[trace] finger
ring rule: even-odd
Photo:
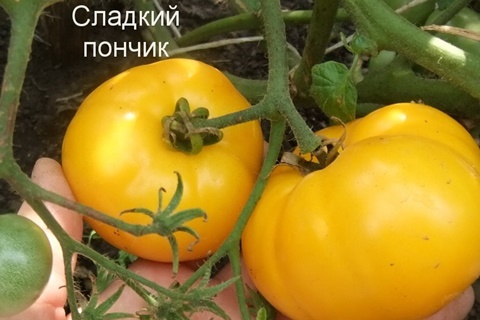
[[[0,319],[5,320],[26,320],[24,319],[33,320],[67,320],[64,309],[59,307],[54,308],[49,304],[40,303],[36,302],[36,303],[26,310],[16,315],[9,317]],[[70,320],[72,319],[68,318]]]
[[[461,320],[466,318],[472,307],[474,302],[474,293],[472,287],[470,287],[460,295],[441,310],[433,315],[424,320]]]
[[[66,180],[61,167],[59,163],[52,159],[46,158],[41,158],[36,162],[31,175],[32,181],[36,183],[45,189],[51,191],[71,200],[75,200],[73,194]],[[83,228],[82,220],[80,215],[76,213],[53,204],[47,203],[48,208],[66,232],[70,234],[75,240],[81,240]],[[27,203],[23,203],[19,211],[20,214],[29,218],[34,221],[45,230],[48,229],[40,218],[30,207]]]
[[[53,255],[52,273],[44,291],[36,303],[37,307],[43,305],[49,305],[55,308],[62,308],[66,300],[65,279],[64,267],[62,251],[60,245],[54,236],[41,219],[27,203],[23,203],[18,213],[30,219],[39,225],[45,232],[51,244]],[[70,199],[74,199],[72,193],[65,179],[61,166],[55,161],[51,159],[43,158],[38,160],[33,169],[32,176],[32,181],[48,190],[59,194]],[[47,207],[63,228],[76,240],[80,240],[82,236],[83,225],[81,215],[53,204],[47,203]]]

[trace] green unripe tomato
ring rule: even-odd
[[[28,218],[14,214],[2,214],[0,217],[0,317],[5,317],[17,314],[26,309],[35,302],[40,295],[48,281],[50,276],[52,265],[52,252],[49,240],[41,228]]]

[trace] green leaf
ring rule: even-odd
[[[128,313],[122,313],[118,312],[112,313],[108,313],[112,306],[117,302],[121,295],[125,286],[123,285],[102,303],[98,304],[98,300],[99,296],[95,286],[91,297],[87,305],[83,307],[82,315],[82,319],[91,320],[95,320],[99,319],[103,320],[126,319],[130,319],[135,315]]]
[[[351,78],[349,69],[343,64],[333,61],[329,61],[324,63],[316,65],[312,68],[312,85],[310,89],[310,95],[313,97],[320,108],[328,117],[334,117],[338,118],[344,122],[353,121],[355,117],[357,94],[356,88]]]
[[[218,284],[209,286],[201,287],[196,288],[188,293],[186,296],[189,297],[201,297],[203,300],[212,298],[225,289],[241,278],[238,277],[234,277],[229,279]]]
[[[227,314],[218,304],[211,300],[205,300],[201,301],[202,305],[200,308],[199,306],[197,311],[208,311],[218,316],[223,319],[228,320],[232,319],[227,315]]]
[[[121,285],[118,290],[106,300],[98,305],[96,309],[96,310],[102,314],[106,314],[111,307],[117,302],[121,295],[125,287],[125,285]]]

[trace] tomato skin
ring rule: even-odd
[[[52,250],[48,239],[42,229],[29,219],[15,214],[1,214],[0,220],[0,317],[6,317],[14,315],[26,309],[35,302],[40,295],[48,281],[50,276],[52,265]]]
[[[173,171],[180,172],[184,185],[184,193],[177,211],[193,208],[201,208],[208,214],[208,220],[196,219],[186,224],[200,234],[200,240],[189,252],[188,248],[195,240],[192,236],[181,232],[175,233],[180,249],[180,260],[189,260],[202,258],[217,249],[232,228],[251,190],[261,166],[263,150],[263,138],[259,123],[254,121],[223,129],[224,137],[219,143],[205,147],[198,155],[188,155],[174,149],[162,140],[162,117],[173,114],[176,102],[182,96],[189,101],[191,109],[202,107],[209,109],[211,118],[248,108],[249,104],[219,70],[198,61],[183,59],[171,59],[127,70],[99,86],[83,103],[68,128],[64,139],[62,159],[65,174],[78,201],[108,214],[136,224],[150,224],[151,219],[138,213],[129,213],[119,216],[122,210],[142,207],[156,212],[158,205],[158,191],[161,186],[166,190],[163,201],[164,208],[170,200],[177,186],[177,177]],[[118,248],[147,259],[167,262],[173,259],[167,239],[154,234],[137,238],[91,219],[86,218],[87,222],[106,240]]]
[[[412,115],[403,122],[391,122],[387,116],[393,110],[408,110],[419,105],[400,104],[380,109],[376,114],[355,121],[353,125],[347,124],[347,140],[339,156],[327,168],[302,176],[298,168],[285,164],[277,166],[271,175],[264,193],[244,230],[242,246],[245,263],[256,286],[269,302],[287,316],[294,319],[418,320],[433,314],[467,288],[480,275],[480,175],[469,157],[460,152],[470,147],[448,145],[457,139],[452,133],[463,132],[460,127],[448,128],[441,125],[453,121],[447,117],[428,117],[429,126],[410,126],[410,120],[423,119],[423,112],[437,114],[427,107],[420,106],[418,118]],[[320,131],[321,135],[333,137],[342,133],[337,128]]]
[[[478,146],[466,129],[451,117],[435,108],[423,104],[409,103],[398,103],[383,107],[369,114],[363,118],[347,123],[346,138],[343,144],[346,147],[364,139],[376,136],[414,135],[442,142],[445,146],[450,148],[459,153],[470,162],[474,168],[480,171],[480,150]],[[331,138],[339,138],[344,131],[343,126],[332,126],[319,131],[319,135]]]

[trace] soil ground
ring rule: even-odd
[[[153,58],[83,58],[83,41],[142,41],[140,32],[118,28],[80,28],[75,26],[71,20],[71,10],[75,5],[68,2],[50,7],[41,18],[33,45],[31,58],[25,80],[20,108],[18,113],[14,139],[16,159],[24,172],[29,173],[38,157],[50,157],[60,161],[61,144],[65,130],[76,109],[83,99],[97,86],[114,75],[133,66],[153,61]],[[194,57],[239,76],[256,79],[265,79],[267,74],[267,60],[263,47],[254,43],[225,47],[194,53]],[[181,11],[180,18],[181,29],[183,33],[207,22],[231,14],[226,4],[220,0],[191,0],[179,2],[175,1]],[[0,213],[15,212],[21,204],[21,200],[6,183],[0,180]],[[7,58],[7,50],[9,34],[9,21],[7,15],[0,8],[0,69],[2,75]],[[288,27],[288,40],[301,51],[305,38],[305,26]],[[93,1],[93,7],[102,10],[125,9],[124,5],[117,1]],[[312,0],[281,1],[286,8],[295,9],[311,9]],[[304,116],[311,125],[318,127],[323,116],[317,112],[304,112]],[[80,278],[86,279],[88,272],[92,271],[92,265],[86,261],[80,261],[79,272]],[[468,319],[480,319],[480,310],[476,305]],[[109,247],[104,244],[97,244],[102,251],[111,252]],[[88,283],[83,283],[83,287],[88,288]],[[168,6],[168,1],[164,1],[164,6]],[[241,33],[249,35],[253,33]]]

